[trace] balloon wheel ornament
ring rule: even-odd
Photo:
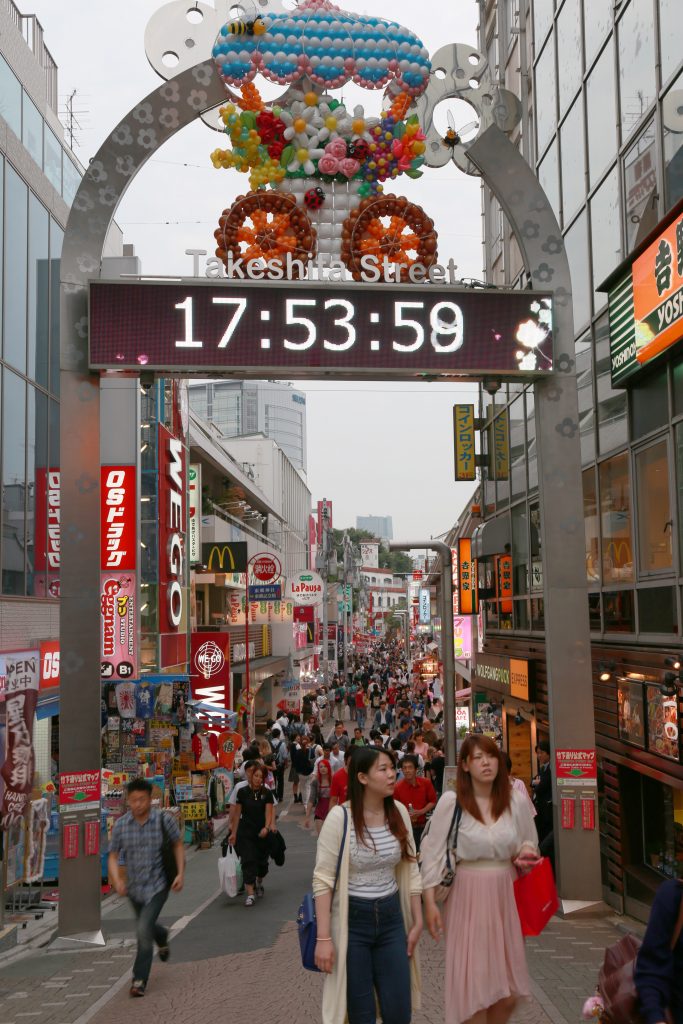
[[[223,212],[214,236],[218,244],[216,254],[230,271],[231,263],[242,259],[246,265],[252,260],[259,261],[264,277],[281,277],[288,272],[294,277],[299,277],[301,267],[305,270],[315,254],[316,234],[304,209],[297,206],[296,198],[291,194],[272,191],[255,191],[239,197],[231,207]]]
[[[376,267],[383,281],[409,281],[409,269],[417,263],[426,268],[437,262],[437,237],[433,223],[421,207],[403,197],[387,196],[364,199],[344,223],[342,229],[341,259],[356,281],[363,280],[369,269]],[[364,264],[363,259],[373,257]]]

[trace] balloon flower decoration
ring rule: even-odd
[[[265,276],[280,276],[288,255],[301,262],[303,270],[293,263],[295,277],[306,272],[308,260],[317,255],[341,261],[359,279],[362,256],[376,256],[381,277],[386,260],[392,276],[407,280],[410,266],[418,261],[428,267],[437,260],[437,239],[433,223],[420,207],[394,195],[384,195],[384,184],[402,177],[420,178],[426,140],[413,106],[429,82],[430,62],[426,49],[414,34],[395,23],[376,18],[344,13],[328,0],[306,0],[292,12],[262,14],[248,21],[233,20],[222,27],[212,53],[231,99],[220,112],[230,148],[216,150],[210,155],[215,168],[232,168],[249,176],[250,191],[222,213],[216,235],[220,259],[262,260]],[[350,81],[370,90],[384,89],[381,116],[369,116],[360,104],[351,109],[329,93]],[[253,81],[256,76],[290,87],[278,101],[266,104]]]

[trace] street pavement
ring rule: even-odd
[[[303,808],[289,804],[280,821],[287,844],[287,861],[283,868],[272,867],[265,884],[266,896],[250,909],[244,907],[242,896],[232,901],[218,891],[217,861],[221,849],[193,852],[188,862],[185,890],[169,899],[161,921],[173,928],[171,960],[165,965],[155,961],[145,999],[133,1001],[128,993],[135,944],[133,916],[125,899],[107,899],[102,923],[107,945],[73,952],[50,947],[25,951],[5,966],[0,957],[0,1024],[157,1024],[206,1024],[206,1020],[247,1019],[277,1024],[320,1019],[322,977],[301,969],[294,921],[301,896],[309,888],[315,852],[315,834],[302,828]],[[534,998],[519,1008],[513,1020],[518,1024],[573,1024],[580,1019],[582,1002],[593,992],[605,947],[620,936],[612,918],[554,919],[542,935],[527,944]],[[414,1015],[413,1024],[443,1024],[443,951],[425,933],[420,948],[423,970],[423,1009]]]

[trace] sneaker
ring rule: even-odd
[[[165,963],[169,960],[170,954],[170,947],[167,942],[167,944],[158,948],[158,953],[160,961]]]
[[[256,897],[253,895],[248,895],[245,901],[245,907],[251,907],[255,905],[256,901]]]
[[[143,981],[138,979],[134,979],[131,986],[130,991],[130,997],[143,997],[145,993],[146,983]]]
[[[260,882],[256,882],[255,887],[255,895],[261,899],[264,895],[264,885]]]

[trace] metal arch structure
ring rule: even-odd
[[[60,770],[68,772],[101,768],[100,730],[99,583],[100,466],[100,378],[88,368],[88,283],[100,276],[104,244],[115,212],[133,178],[168,139],[225,100],[225,88],[212,61],[204,61],[164,82],[136,105],[113,130],[89,166],[76,195],[66,229],[62,251],[60,320],[61,340],[61,621]],[[543,553],[549,675],[554,746],[594,747],[586,585],[580,578],[584,559],[578,419],[569,269],[557,221],[537,180],[495,121],[465,150],[506,211],[534,281],[553,289],[558,316],[555,339],[558,371],[537,387],[537,438],[544,528]],[[79,856],[60,864],[59,937],[82,943],[101,942],[100,858]],[[601,893],[597,832],[555,833],[560,839],[560,895],[575,900],[598,900]],[[571,636],[566,622],[575,624]]]

